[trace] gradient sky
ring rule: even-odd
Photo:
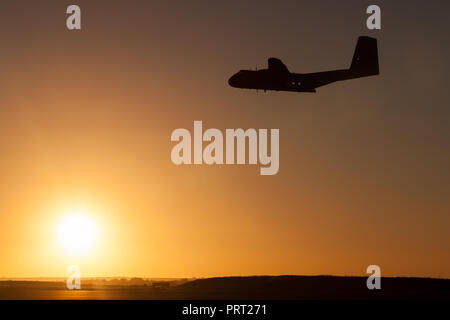
[[[365,26],[365,10],[373,1],[115,1],[39,1],[5,0],[0,3],[1,72],[0,77],[0,277],[43,277],[66,276],[66,266],[77,263],[85,276],[201,277],[206,276],[269,274],[315,274],[364,275],[367,265],[378,264],[384,275],[450,277],[450,160],[449,21],[449,1],[377,1],[382,10],[382,31],[368,31]],[[204,128],[280,128],[280,172],[274,176],[259,176],[259,166],[175,166],[170,159],[170,133],[177,128],[193,129],[193,120],[202,120]],[[268,57],[278,57],[294,72],[312,72],[349,67],[356,40],[361,34],[378,38],[381,76],[336,83],[319,89],[316,94],[270,92],[265,94],[228,87],[227,78],[240,69],[265,68]],[[100,225],[99,243],[91,256],[80,259],[66,256],[59,247],[55,229],[62,217],[73,208],[87,211]],[[65,7],[76,2],[82,9],[82,31],[67,31]]]

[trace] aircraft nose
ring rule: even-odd
[[[236,74],[232,76],[231,76],[228,81],[228,84],[232,87],[236,87],[236,83],[237,79],[236,78]]]

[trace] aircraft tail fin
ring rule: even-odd
[[[377,44],[377,39],[365,36],[360,36],[358,40],[354,54],[350,69],[350,71],[362,76],[379,75],[378,51]]]

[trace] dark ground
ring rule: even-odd
[[[302,276],[259,276],[257,277],[231,277],[200,279],[189,281],[163,281],[153,282],[144,280],[135,282],[107,281],[82,281],[82,290],[66,290],[65,280],[53,281],[0,281],[0,299],[22,300],[37,299],[41,300],[66,299],[83,299],[95,300],[99,299],[132,300],[160,299],[164,300],[181,299],[185,300],[212,299],[256,300],[260,299],[275,300],[281,299],[294,300],[346,300],[350,299],[367,300],[443,299],[450,300],[450,279],[408,278],[381,278],[381,290],[367,290],[365,277]]]

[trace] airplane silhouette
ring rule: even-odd
[[[306,92],[316,92],[316,88],[338,81],[346,80],[377,75],[379,74],[377,39],[361,35],[358,39],[352,62],[349,69],[345,69],[304,74],[298,73],[291,73],[279,58],[268,58],[268,69],[264,69],[256,71],[248,70],[242,70],[232,76],[228,81],[229,85],[236,88],[283,91]]]

